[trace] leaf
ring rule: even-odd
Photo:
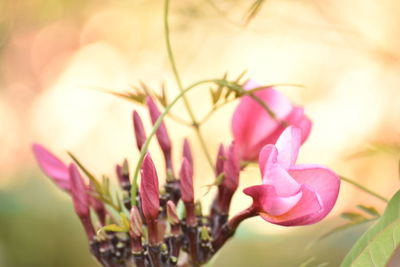
[[[258,13],[261,9],[263,4],[264,4],[265,0],[255,0],[249,9],[247,14],[246,16],[245,23],[248,24]]]
[[[366,220],[355,221],[344,224],[334,228],[320,237],[315,241],[320,241],[335,233],[346,230],[353,227],[358,226],[365,223],[370,222],[376,220],[374,219],[364,219]]]
[[[400,244],[400,191],[398,191],[390,201],[384,213],[377,223],[362,235],[346,256],[341,265],[341,267],[374,266],[385,266],[389,261],[393,253]]]
[[[375,217],[379,217],[380,215],[380,214],[374,207],[370,206],[365,206],[361,204],[360,204],[356,206],[358,207],[356,208],[358,208],[367,213],[370,215],[371,215]]]
[[[356,222],[366,220],[366,218],[361,214],[354,212],[343,212],[341,215],[342,218],[350,220],[354,222]]]
[[[124,227],[129,229],[130,227],[130,223],[128,219],[124,213],[122,211],[120,214],[121,218],[121,222]]]

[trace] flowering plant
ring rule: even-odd
[[[75,155],[69,152],[72,162],[66,164],[41,145],[35,143],[32,148],[41,169],[57,186],[71,196],[75,211],[83,225],[89,242],[91,253],[102,266],[198,266],[208,263],[235,233],[240,224],[248,218],[259,216],[267,222],[283,226],[297,226],[313,224],[325,218],[334,206],[338,197],[341,180],[352,183],[361,189],[385,201],[386,199],[323,166],[315,164],[295,164],[301,145],[308,139],[312,126],[311,120],[305,113],[303,108],[294,104],[275,86],[262,86],[251,80],[242,81],[244,74],[232,81],[226,78],[200,81],[184,88],[176,67],[169,38],[168,19],[169,0],[167,0],[164,12],[167,50],[180,93],[169,103],[164,92],[160,95],[143,86],[125,94],[116,94],[147,106],[153,127],[150,133],[146,134],[141,117],[137,111],[133,112],[133,124],[137,148],[141,153],[132,172],[127,160],[115,166],[115,173],[120,187],[116,196],[110,188],[108,178],[99,179],[93,175]],[[197,201],[193,184],[195,159],[188,140],[183,140],[183,149],[178,171],[172,156],[173,146],[164,119],[179,100],[183,101],[191,120],[189,124],[194,130],[208,162],[215,175],[214,179],[217,190],[212,203],[204,214],[200,199]],[[221,144],[214,158],[208,150],[202,132],[201,125],[215,110],[233,100],[239,101],[232,117],[232,140],[227,144]],[[212,110],[202,119],[198,120],[185,93],[204,84],[211,84]],[[236,192],[239,186],[241,173],[250,165],[257,162],[261,173],[262,183],[245,188],[242,193]],[[161,174],[156,168],[151,156],[154,152],[148,148],[154,135],[157,139],[165,162],[165,173]],[[230,207],[235,194],[239,197],[250,196],[254,202],[246,209],[233,215]],[[164,177],[166,182],[160,186],[159,176]],[[359,252],[349,253],[348,261]],[[91,211],[96,214],[97,220],[93,222]],[[395,205],[391,201],[390,210]],[[380,228],[387,225],[382,222]],[[371,213],[372,209],[364,208]],[[159,103],[163,108],[160,112]]]

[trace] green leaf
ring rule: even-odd
[[[120,214],[121,218],[121,222],[124,227],[128,229],[130,228],[130,223],[128,219],[124,213],[122,211]]]
[[[343,212],[341,215],[342,218],[350,220],[354,222],[362,221],[366,219],[363,215],[355,212]]]
[[[358,208],[363,211],[375,217],[379,217],[380,215],[380,214],[374,207],[370,206],[365,206],[361,204],[360,204],[356,206],[358,207],[356,208]]]
[[[390,201],[384,213],[377,223],[361,236],[361,237],[352,248],[343,261],[340,267],[347,267],[349,266],[354,267],[361,266],[359,267],[370,266],[385,266],[389,261],[393,253],[400,244],[400,191],[398,191]]]

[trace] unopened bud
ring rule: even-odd
[[[183,145],[183,158],[186,158],[190,164],[192,167],[193,165],[193,159],[191,150],[189,142],[185,137]]]
[[[166,164],[166,169],[173,169],[172,165],[171,148],[171,142],[165,125],[162,121],[156,133],[156,136],[162,151],[163,151],[164,156]],[[149,110],[150,115],[153,125],[154,125],[157,120],[160,116],[161,114],[152,98],[149,95],[147,98],[147,103]]]
[[[233,192],[237,189],[239,180],[240,170],[240,165],[238,156],[235,150],[235,147],[233,141],[232,143],[229,147],[227,152],[226,157],[227,158],[224,164],[224,178],[221,185],[227,188],[231,191]]]
[[[174,205],[173,201],[169,200],[166,205],[167,205],[167,219],[169,224],[172,225],[176,225],[180,223],[179,217],[178,217],[175,204]]]
[[[224,148],[223,144],[220,144],[217,155],[215,167],[216,173],[216,177],[218,177],[222,172],[223,174],[224,167],[225,155]]]
[[[180,181],[181,189],[182,199],[185,203],[190,202],[191,204],[194,200],[193,179],[193,171],[189,161],[185,158],[184,157],[180,171]]]
[[[160,207],[159,198],[159,189],[158,178],[156,170],[153,162],[151,158],[150,154],[146,154],[142,164],[141,171],[141,180],[140,193],[142,209],[145,218],[147,222],[149,221],[156,220],[158,216]]]
[[[139,115],[135,110],[133,113],[133,120],[134,130],[136,141],[137,146],[139,150],[141,150],[146,140],[146,135],[142,121]]]
[[[143,224],[139,210],[137,207],[138,206],[132,206],[130,213],[130,234],[132,238],[140,238],[142,235],[143,234],[142,229],[142,224]]]

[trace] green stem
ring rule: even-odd
[[[377,193],[374,192],[360,184],[350,179],[343,176],[339,176],[341,180],[348,183],[353,185],[363,191],[385,202],[386,202],[390,201],[386,198]]]
[[[164,28],[165,38],[168,55],[169,60],[179,89],[181,93],[184,91],[184,88],[178,72],[171,45],[170,36],[169,26],[168,22],[169,8],[169,0],[165,0],[164,11]],[[195,131],[208,162],[213,170],[214,169],[214,165],[210,154],[207,148],[205,140],[201,132],[200,126],[196,119],[186,95],[183,94],[183,101],[185,106],[192,121],[192,125]]]

